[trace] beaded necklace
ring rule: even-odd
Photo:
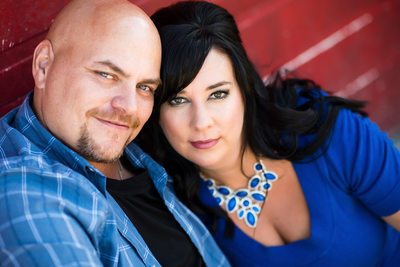
[[[224,185],[217,185],[213,179],[203,177],[210,192],[222,208],[224,204],[228,213],[236,212],[238,218],[244,220],[248,227],[255,228],[257,225],[258,219],[262,206],[266,200],[267,193],[271,188],[271,182],[274,181],[278,178],[277,174],[271,171],[267,171],[260,159],[254,165],[255,174],[249,180],[247,188],[242,188],[234,190]]]

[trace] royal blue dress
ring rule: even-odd
[[[292,163],[300,182],[309,209],[311,220],[311,237],[305,240],[301,240],[287,245],[267,247],[252,239],[235,226],[233,239],[224,237],[225,220],[220,218],[218,222],[218,227],[214,237],[231,262],[233,266],[374,266],[400,266],[400,233],[381,220],[381,216],[388,216],[400,210],[400,154],[386,134],[381,132],[376,125],[366,118],[347,110],[341,110],[333,130],[329,147],[322,156],[308,163]],[[218,207],[217,203],[208,190],[203,181],[200,188],[200,198],[205,205]],[[200,216],[204,223],[209,227],[211,222],[206,216]],[[308,136],[301,139],[303,146],[308,140]]]

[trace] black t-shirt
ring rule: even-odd
[[[201,256],[189,237],[166,207],[164,202],[158,193],[146,170],[135,170],[136,175],[132,178],[121,181],[111,179],[107,179],[107,190],[117,202],[130,219],[137,229],[154,255],[162,266],[205,266]]]

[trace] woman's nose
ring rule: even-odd
[[[211,112],[207,109],[206,105],[194,105],[193,107],[191,125],[193,128],[199,131],[206,129],[212,126],[213,122],[213,116]]]

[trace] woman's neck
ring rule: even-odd
[[[216,169],[204,169],[200,168],[200,173],[201,171],[203,177],[212,179],[219,185],[224,185],[229,187],[234,190],[241,188],[246,187],[249,179],[249,177],[253,176],[255,172],[253,167],[257,160],[257,158],[251,150],[248,147],[243,154],[241,153],[238,158],[225,163],[224,166],[220,166]]]

